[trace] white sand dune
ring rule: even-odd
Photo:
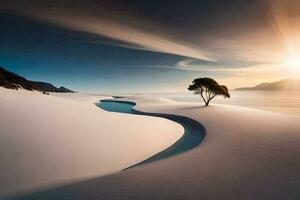
[[[178,124],[168,120],[151,117],[112,113],[104,111],[94,105],[101,97],[77,94],[58,94],[44,95],[38,92],[33,92],[22,90],[17,91],[0,88],[0,196],[22,191],[28,191],[76,180],[81,180],[92,177],[96,177],[116,172],[139,162],[155,154],[168,147],[179,139],[183,133],[183,128]]]
[[[137,104],[136,109],[141,111],[177,114],[186,116],[199,121],[206,127],[207,134],[204,140],[197,148],[174,157],[123,171],[109,176],[93,179],[38,193],[28,197],[38,199],[141,199],[194,199],[217,200],[248,200],[258,199],[262,200],[277,199],[300,199],[300,117],[229,106],[214,105],[207,107],[203,107],[195,103],[179,103],[168,101],[153,100],[143,97],[132,98]]]

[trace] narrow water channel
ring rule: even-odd
[[[203,139],[205,135],[205,128],[198,122],[192,119],[185,117],[176,115],[159,113],[154,113],[142,112],[134,110],[135,103],[131,102],[120,101],[110,100],[103,100],[96,104],[100,108],[107,111],[112,112],[124,113],[131,114],[151,116],[165,118],[173,121],[180,124],[184,127],[184,133],[182,137],[175,143],[166,149],[139,163],[133,166],[129,167],[129,168],[140,165],[167,158],[187,151],[192,149],[200,144]]]

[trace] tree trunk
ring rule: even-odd
[[[211,97],[205,102],[205,106],[208,106],[210,102],[216,95],[215,95]]]

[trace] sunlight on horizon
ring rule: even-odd
[[[286,62],[288,70],[290,70],[291,73],[295,73],[299,75],[300,73],[300,57],[296,55],[294,55],[292,56],[287,58]]]

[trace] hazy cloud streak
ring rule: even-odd
[[[64,6],[52,6],[51,3],[26,1],[15,2],[13,1],[6,3],[0,3],[0,8],[9,10],[15,13],[33,18],[37,20],[42,21],[63,27],[78,31],[90,33],[107,37],[116,40],[127,43],[132,45],[126,47],[136,48],[151,51],[172,54],[210,61],[216,61],[216,56],[200,48],[187,43],[183,41],[176,40],[156,30],[147,30],[140,28],[138,23],[133,24],[129,23],[126,23],[127,16],[122,16],[118,13],[119,17],[114,16],[114,13],[100,7],[95,8],[91,5],[82,4],[80,1],[74,4],[70,1],[69,3],[67,11]],[[151,27],[155,29],[155,25]],[[123,18],[122,21],[118,19]]]

